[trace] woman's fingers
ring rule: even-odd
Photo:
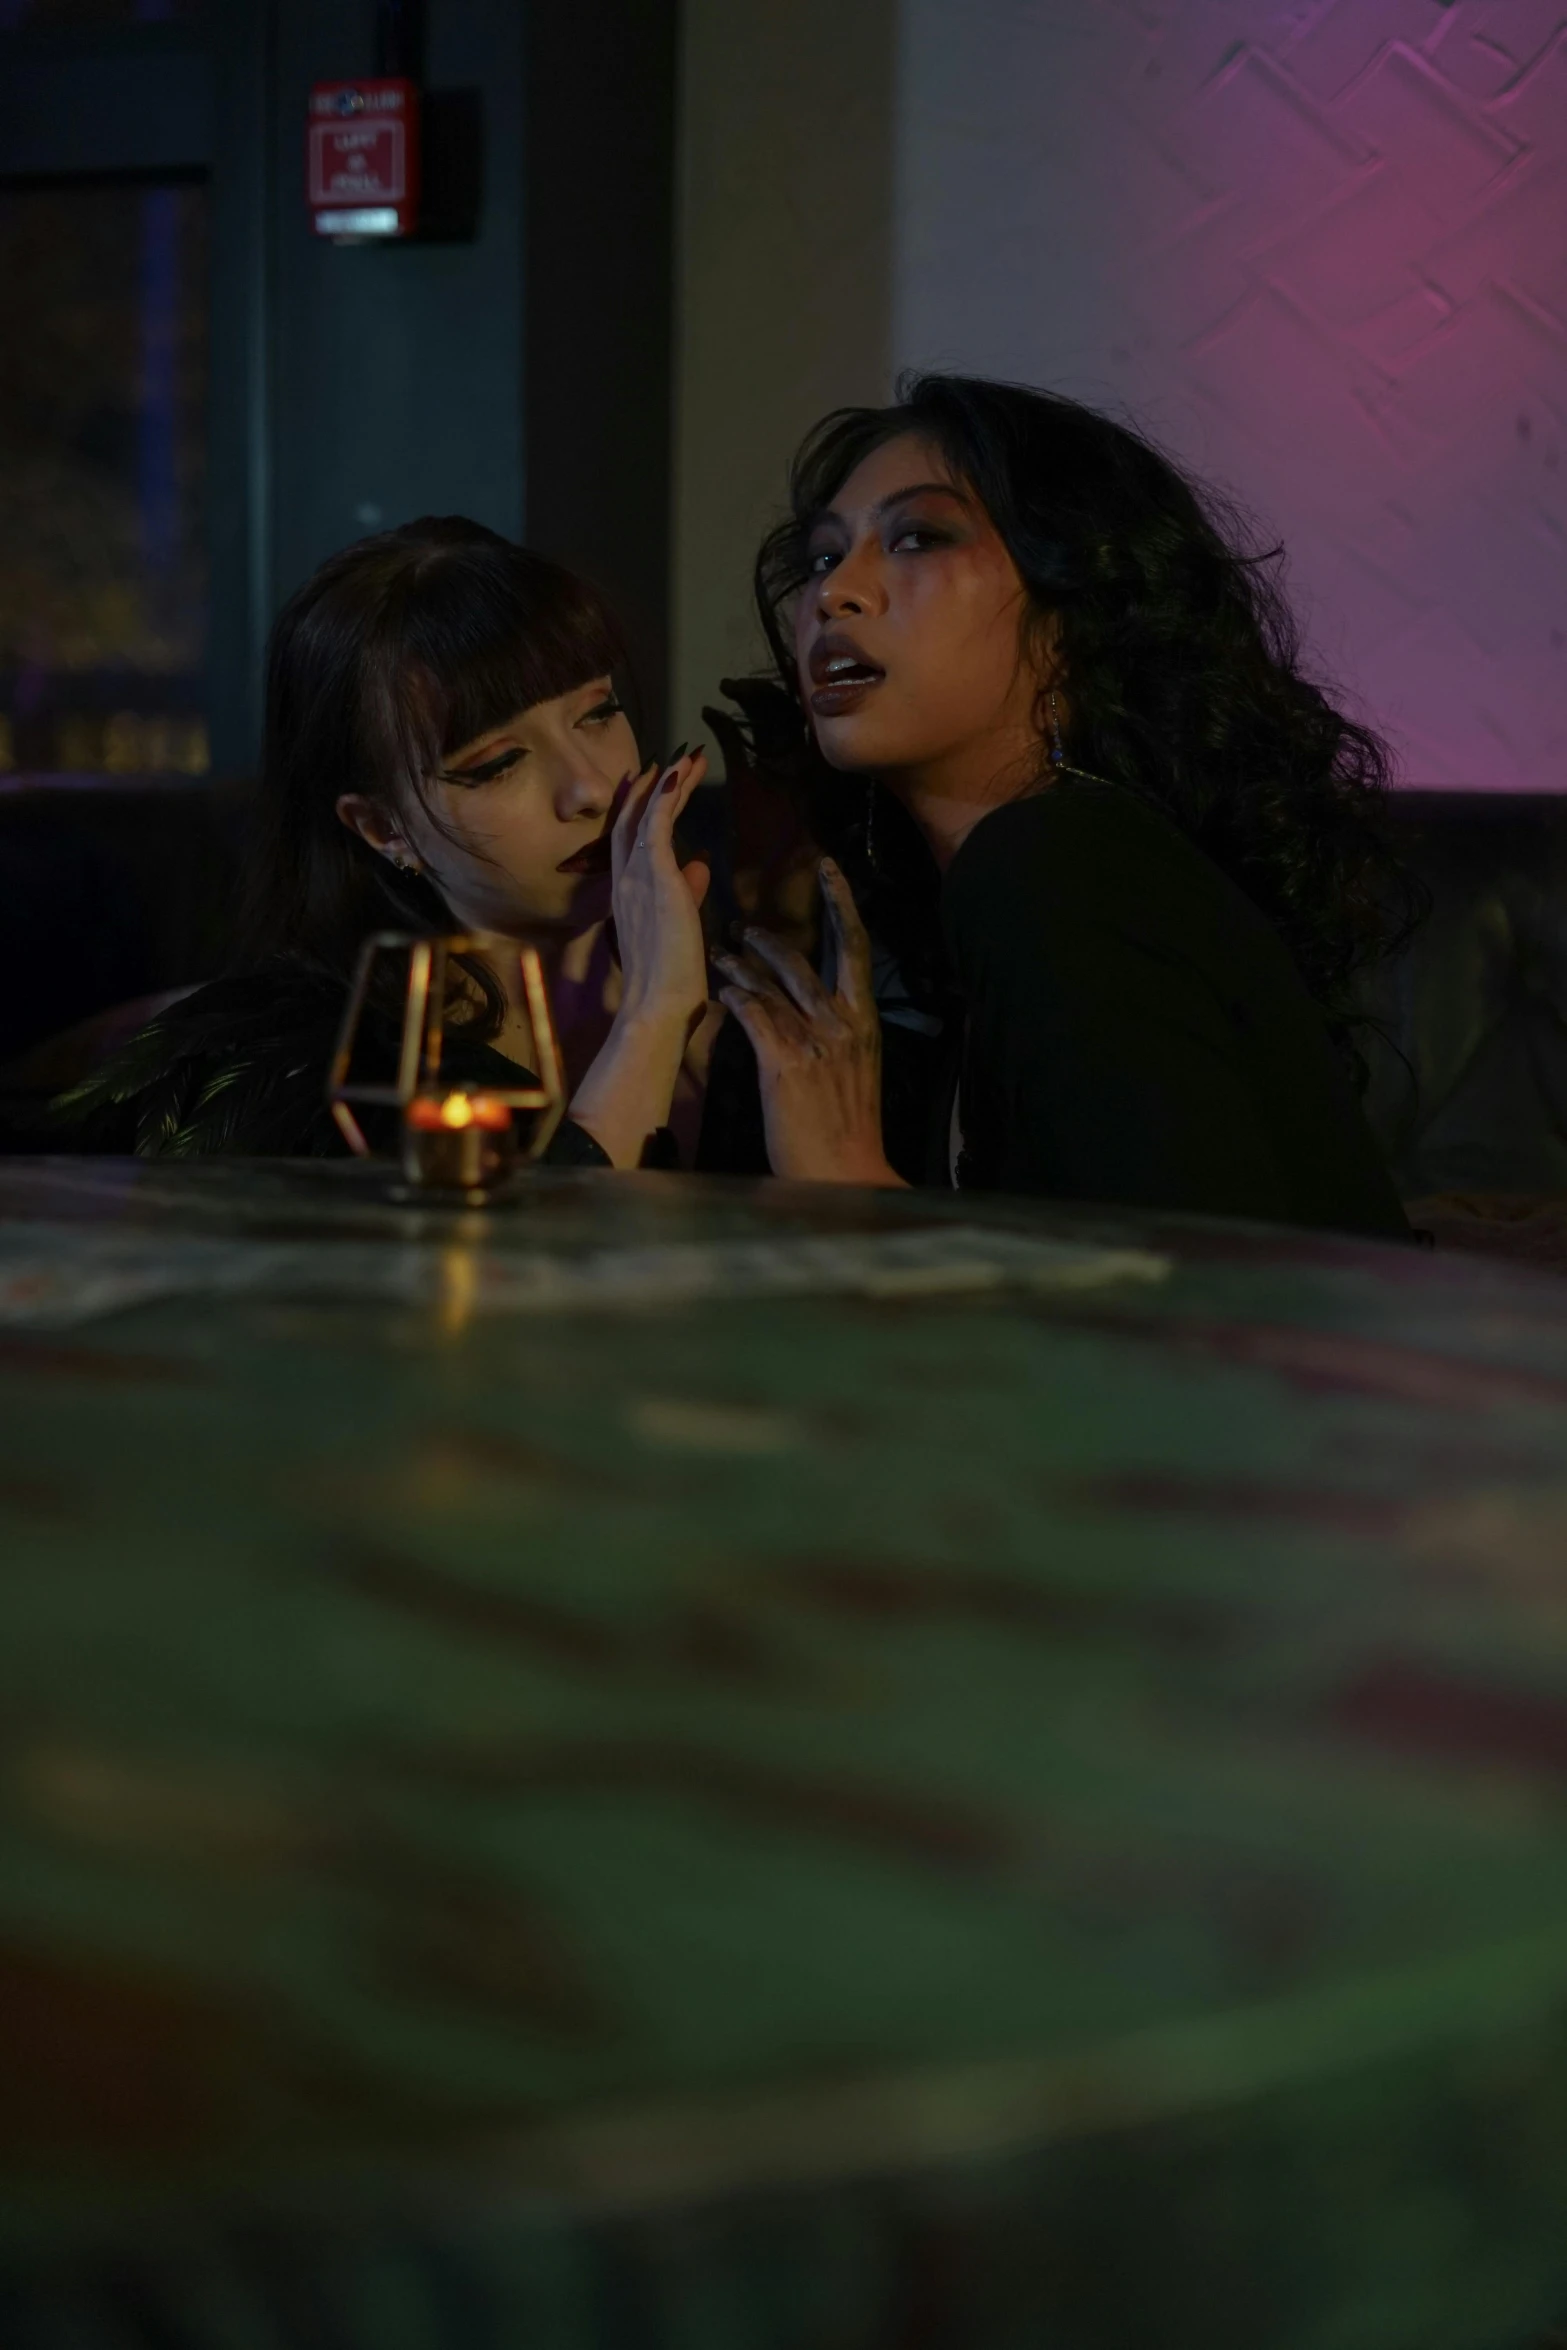
[[[808,1024],[793,1001],[779,986],[765,966],[731,955],[718,955],[713,958],[714,965],[724,976],[728,992],[737,995],[757,1010],[772,1035],[798,1042],[809,1034]]]
[[[787,1036],[780,1028],[776,1008],[761,997],[737,985],[726,985],[717,990],[717,1001],[734,1017],[753,1048],[759,1069],[765,1075],[782,1067],[795,1040]]]
[[[655,761],[621,782],[611,811],[611,861],[613,873],[618,880],[632,851],[672,836],[674,822],[706,772],[706,762],[700,745],[693,753],[683,753],[662,770]],[[705,885],[692,891],[698,906],[705,894]]]
[[[626,778],[618,788],[612,821],[614,828],[629,834],[634,834],[657,776],[656,763],[650,762]]]
[[[712,957],[714,965],[731,985],[757,1001],[769,1004],[775,1009],[786,1007],[793,1013],[795,1008],[776,983],[765,967],[737,956],[722,954]]]
[[[832,859],[823,859],[819,869],[820,885],[828,919],[837,947],[836,995],[848,1007],[858,1012],[874,1006],[871,948],[869,938],[844,875]]]
[[[639,845],[651,849],[672,841],[674,825],[707,770],[702,745],[684,752],[660,774],[643,807],[638,835]]]
[[[734,985],[723,985],[716,992],[716,999],[737,1021],[761,1061],[771,1040],[771,1031],[764,1024],[764,1016],[760,1014],[755,999]]]
[[[826,1009],[830,1000],[806,958],[782,940],[760,928],[748,927],[744,934],[746,945],[752,956],[761,960],[774,974],[782,987],[804,1015],[814,1018]]]
[[[614,877],[618,880],[631,850],[647,799],[658,779],[657,764],[650,764],[624,779],[618,790],[611,823],[611,866]]]

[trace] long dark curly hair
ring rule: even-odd
[[[1065,761],[1155,799],[1272,919],[1336,1036],[1351,1041],[1357,975],[1403,942],[1424,914],[1423,891],[1384,839],[1380,816],[1389,781],[1390,755],[1375,733],[1346,716],[1302,669],[1298,630],[1282,589],[1282,550],[1264,545],[1232,503],[1192,483],[1138,431],[1065,397],[1006,382],[927,372],[902,378],[894,406],[836,410],[809,433],[791,468],[789,516],[765,540],[754,573],[758,607],[783,686],[800,701],[789,608],[806,580],[810,527],[858,464],[879,445],[906,434],[925,440],[982,502],[1024,581],[1028,630],[1056,622],[1067,723]],[[854,799],[816,757],[809,801],[815,814]],[[1040,782],[1049,779],[1049,751],[1042,736]]]

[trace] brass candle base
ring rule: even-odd
[[[467,1204],[480,1204],[514,1173],[518,1160],[518,1144],[510,1106],[490,1095],[456,1091],[445,1095],[421,1094],[409,1101],[404,1114],[401,1161],[409,1191],[446,1191],[460,1194]]]

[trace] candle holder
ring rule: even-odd
[[[354,1107],[387,1107],[400,1112],[400,1160],[408,1192],[458,1195],[469,1205],[481,1204],[517,1167],[540,1159],[564,1114],[566,1099],[558,1047],[540,957],[535,949],[495,933],[466,933],[434,938],[389,932],[374,934],[361,949],[329,1073],[328,1098],[333,1117],[354,1155],[369,1159],[373,1154]],[[497,951],[518,957],[537,1081],[514,1088],[444,1084],[441,1072],[448,970],[451,956]],[[371,1083],[352,1077],[354,1052],[378,957],[393,952],[409,956],[396,1082]],[[517,1110],[536,1114],[525,1145],[521,1145],[513,1121]]]

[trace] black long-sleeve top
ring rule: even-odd
[[[56,1099],[28,1135],[29,1147],[186,1158],[228,1153],[295,1157],[342,1156],[348,1147],[328,1108],[326,1085],[347,993],[342,978],[281,956],[256,971],[226,975],[176,1002],[74,1090]],[[695,1163],[703,1171],[766,1175],[768,1166],[754,1059],[742,1033],[726,1021],[715,1046]],[[450,1029],[444,1043],[442,1076],[452,1084],[505,1089],[537,1081],[489,1043]],[[385,1080],[396,1071],[401,1028],[381,1010],[369,1006],[362,1019],[356,1056]],[[610,1160],[592,1135],[568,1116],[559,1125],[543,1156],[549,1165],[609,1167]],[[378,1149],[396,1149],[395,1112],[362,1108],[355,1113]],[[647,1139],[642,1165],[669,1169],[680,1164],[674,1135],[662,1127]]]
[[[941,901],[947,942],[964,1009],[958,1185],[1220,1214],[1407,1239],[1410,1230],[1337,1048],[1279,935],[1249,898],[1156,807],[1118,786],[1063,780],[1043,793],[993,811],[963,842],[946,874]]]
[[[36,1131],[37,1147],[157,1156],[192,1157],[229,1153],[307,1157],[344,1155],[348,1147],[328,1108],[326,1081],[342,1017],[346,986],[330,974],[281,958],[255,972],[223,977],[176,1002],[82,1084],[55,1101]],[[487,1043],[458,1033],[449,1039],[442,1070],[449,1082],[505,1089],[537,1081]],[[608,1166],[609,1160],[592,1136],[567,1117],[558,1127],[545,1155],[550,1164]],[[400,1028],[372,1008],[361,1022],[361,1041],[377,1056],[379,1076],[389,1077],[396,1067]],[[360,1118],[382,1142],[395,1137],[395,1114],[372,1108]],[[661,1163],[664,1152],[655,1146],[649,1163]]]

